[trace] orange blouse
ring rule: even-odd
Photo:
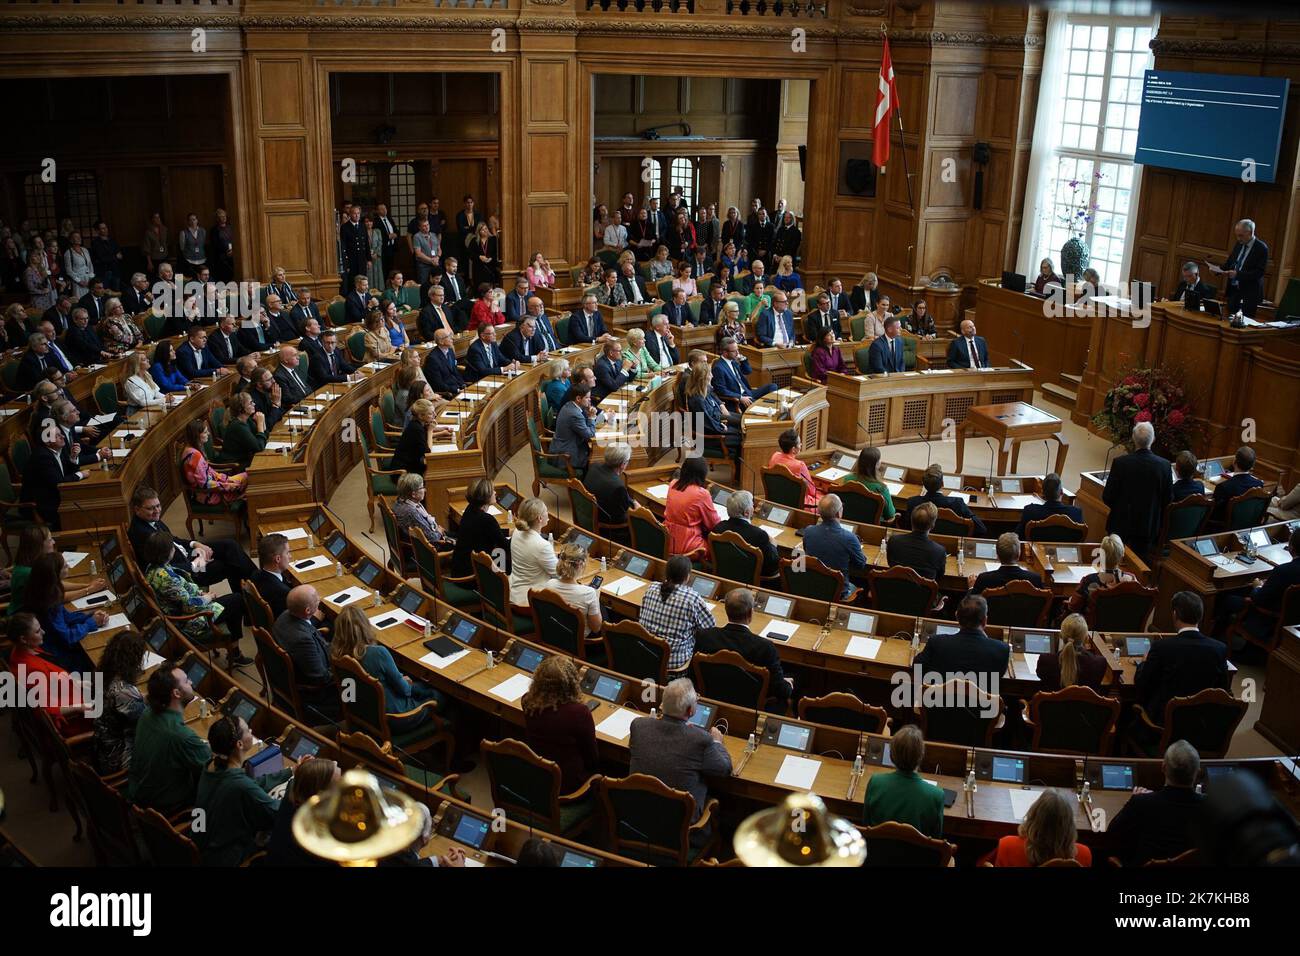
[[[670,535],[670,549],[673,554],[688,554],[706,546],[708,533],[720,521],[713,501],[707,489],[695,484],[683,490],[679,490],[675,482],[669,488],[665,513],[665,523]]]
[[[805,502],[805,507],[816,507],[818,500],[818,493],[807,464],[794,455],[778,451],[774,452],[767,466],[782,465],[804,481],[806,487]]]

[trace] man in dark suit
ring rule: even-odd
[[[955,369],[989,368],[989,361],[987,343],[983,337],[977,335],[975,324],[971,319],[964,319],[960,324],[961,337],[953,341],[947,353],[947,368]]]
[[[432,389],[444,398],[450,398],[465,388],[466,382],[457,366],[456,355],[451,346],[451,333],[445,329],[439,329],[435,334],[435,346],[428,354],[423,365],[424,374]]]
[[[601,357],[594,363],[597,385],[593,399],[597,404],[608,395],[619,390],[635,379],[639,371],[633,356],[624,356],[622,340],[610,339],[604,343]]]
[[[1223,264],[1222,273],[1228,281],[1225,289],[1228,312],[1233,315],[1239,309],[1248,317],[1253,317],[1264,296],[1264,277],[1268,264],[1269,250],[1264,241],[1255,237],[1255,222],[1244,218],[1235,225],[1236,242],[1231,253]]]
[[[596,294],[588,293],[583,298],[582,308],[574,311],[570,317],[567,331],[568,345],[582,345],[605,340],[608,336],[601,316],[597,308]]]
[[[517,324],[527,313],[527,301],[529,297],[529,283],[526,275],[521,273],[516,276],[514,289],[506,297],[505,308],[506,321]]]
[[[625,303],[636,304],[648,303],[654,300],[655,296],[649,293],[641,277],[637,274],[635,264],[630,261],[625,261],[621,268],[621,273],[618,279],[618,287],[621,289]]]
[[[605,447],[603,461],[589,461],[588,470],[582,481],[585,488],[596,500],[602,522],[615,525],[627,523],[628,509],[634,506],[623,476],[631,459],[631,447],[621,443],[613,443]],[[631,543],[627,528],[611,529],[607,532],[612,539],[623,544]]]
[[[280,387],[284,405],[290,407],[301,402],[313,391],[313,387],[300,369],[300,355],[297,347],[290,345],[281,345],[279,352],[279,367],[273,374],[274,380]]]
[[[1204,483],[1197,477],[1197,469],[1198,463],[1195,454],[1188,449],[1184,449],[1178,453],[1174,461],[1175,479],[1172,486],[1172,502],[1178,502],[1192,495],[1205,495]]]
[[[749,361],[740,355],[739,347],[735,339],[729,336],[723,338],[720,344],[720,358],[714,362],[713,369],[712,387],[716,395],[722,400],[738,404],[742,409],[748,407],[754,401],[776,390],[778,386],[774,383],[769,383],[757,389],[752,388],[746,378],[752,371]]]
[[[828,286],[827,296],[830,313],[842,323],[848,320],[854,313],[851,302],[850,294],[844,291],[842,281],[838,278],[832,278]]]
[[[317,305],[312,299],[312,292],[310,287],[304,286],[297,290],[297,300],[290,312],[290,319],[295,328],[301,328],[306,319],[315,319],[322,327],[326,324]]]
[[[732,773],[732,762],[721,732],[716,726],[706,730],[689,723],[698,706],[698,696],[689,678],[681,678],[669,682],[662,697],[662,718],[641,717],[632,721],[629,730],[629,772],[645,773],[658,779],[672,789],[687,791],[693,796],[695,806],[692,822],[699,819],[707,802],[706,776],[725,777]]]
[[[350,286],[354,277],[366,274],[372,257],[369,243],[364,224],[361,220],[361,209],[359,205],[353,205],[348,218],[340,227],[340,244],[345,267],[345,288]]]
[[[1125,544],[1145,560],[1158,540],[1163,521],[1165,507],[1172,498],[1172,473],[1170,463],[1150,450],[1155,438],[1154,427],[1148,422],[1139,422],[1131,432],[1136,451],[1114,459],[1103,489],[1103,502],[1110,509],[1106,524],[1107,532],[1119,535]]]
[[[756,215],[753,225],[746,229],[746,243],[751,263],[765,260],[771,252],[774,235],[774,225],[768,217],[767,210],[760,207]]]
[[[252,577],[257,569],[238,543],[230,539],[219,539],[206,542],[173,538],[174,544],[171,565],[187,573],[198,585],[207,586],[223,580],[227,582],[233,595],[241,593],[241,582]],[[133,491],[131,501],[133,516],[128,529],[128,539],[138,560],[150,535],[158,531],[171,533],[162,516],[162,509],[157,491],[145,485],[139,485]]]
[[[533,317],[525,313],[521,322],[505,336],[501,346],[501,351],[509,360],[518,362],[521,366],[531,364],[535,361],[541,361],[546,348],[545,342],[537,331],[536,323]]]
[[[47,369],[57,367],[50,352],[50,345],[45,335],[37,331],[28,337],[28,346],[19,362],[16,374],[16,384],[19,391],[28,392],[45,376]]]
[[[339,693],[334,683],[329,657],[329,642],[318,630],[313,620],[320,606],[320,596],[312,585],[299,585],[291,590],[286,598],[286,610],[275,620],[272,637],[291,658],[304,706],[313,718],[313,722],[334,721],[340,716]],[[309,692],[301,685],[312,685],[315,689]]]
[[[777,649],[772,641],[754,634],[750,629],[754,606],[754,592],[746,588],[735,588],[728,592],[725,601],[728,623],[725,627],[707,629],[696,634],[696,654],[710,654],[724,649],[736,652],[751,664],[768,669],[769,674],[768,693],[768,709],[776,713],[784,714],[793,693],[793,680],[784,674]]]
[[[444,292],[446,304],[450,307],[455,308],[457,304],[470,295],[470,291],[466,282],[458,273],[458,263],[455,257],[447,256],[443,259],[444,273],[440,282]]]
[[[143,273],[137,272],[131,278],[130,285],[121,293],[121,301],[127,315],[132,316],[151,310],[153,297],[149,289],[147,276]]]
[[[795,323],[793,313],[788,307],[788,295],[780,289],[773,289],[770,308],[761,310],[755,322],[755,343],[760,347],[789,347],[796,343]]]
[[[958,605],[956,616],[959,627],[958,633],[931,637],[915,660],[914,665],[923,676],[923,680],[931,680],[935,674],[941,683],[956,677],[973,676],[977,686],[995,696],[1001,679],[1005,673],[1011,652],[1011,645],[987,636],[984,630],[987,619],[987,602],[981,595],[971,594],[964,597]]]
[[[454,336],[455,330],[451,317],[445,306],[445,293],[442,285],[434,284],[429,287],[427,304],[422,308],[417,321],[417,326],[422,340],[428,342],[435,341],[435,332],[442,327]]]
[[[890,315],[884,320],[885,333],[874,340],[869,348],[869,372],[873,374],[902,372],[906,370],[899,318],[895,315]]]
[[[278,343],[296,340],[300,335],[299,328],[294,322],[289,312],[285,310],[284,306],[278,295],[267,296],[266,307],[266,314],[269,324],[269,333],[271,338]]]
[[[196,378],[214,376],[223,368],[222,364],[207,346],[207,331],[200,326],[195,326],[190,329],[187,340],[176,348],[176,362],[178,369],[191,381]]]
[[[941,580],[946,570],[947,553],[944,547],[928,537],[937,516],[937,507],[931,503],[925,501],[911,512],[911,532],[903,534],[894,534],[888,537],[886,547],[886,557],[889,565],[910,567],[923,577],[933,580]]]
[[[288,539],[282,533],[263,534],[258,543],[259,568],[251,579],[251,583],[270,609],[273,622],[286,611],[286,601],[292,587],[286,580],[286,573],[291,557]]]
[[[352,278],[352,290],[347,296],[345,306],[345,317],[348,324],[360,325],[371,310],[379,307],[379,300],[370,292],[367,275],[358,275]]]
[[[36,514],[54,531],[61,531],[60,510],[61,499],[60,485],[66,482],[80,480],[82,473],[68,466],[64,460],[65,438],[64,432],[59,427],[41,430],[41,443],[33,448],[22,475],[23,496],[29,499],[35,506]]]
[[[1024,508],[1016,530],[1017,535],[1025,537],[1029,523],[1047,518],[1057,514],[1064,514],[1076,523],[1085,523],[1081,509],[1077,506],[1065,505],[1061,502],[1062,486],[1060,477],[1055,473],[1049,473],[1043,481],[1042,490],[1043,503],[1031,503]]]
[[[45,310],[41,317],[42,320],[51,322],[55,329],[57,335],[63,335],[71,327],[73,306],[72,300],[66,295],[60,295],[53,306]]]
[[[987,589],[1000,587],[1012,581],[1019,580],[1028,581],[1036,587],[1042,588],[1042,581],[1040,575],[1021,567],[1018,563],[1021,556],[1021,547],[1019,537],[1013,532],[1006,532],[999,536],[996,543],[996,552],[999,562],[999,567],[969,577],[972,593],[979,594]]]
[[[698,319],[698,325],[714,325],[719,323],[722,317],[723,307],[725,303],[725,291],[719,283],[711,284],[709,295],[701,301]]]
[[[828,328],[834,331],[836,341],[843,337],[843,330],[839,318],[830,311],[829,295],[822,293],[817,297],[815,310],[806,316],[803,323],[804,336],[810,343],[818,343]]]
[[[321,350],[319,356],[313,355],[309,363],[308,372],[309,381],[313,389],[318,389],[327,384],[342,384],[348,382],[348,376],[355,372],[355,368],[349,363],[338,348],[337,333],[332,329],[327,329],[321,335]]]
[[[771,536],[752,523],[754,508],[753,495],[747,491],[737,491],[730,494],[726,506],[729,517],[715,525],[709,534],[714,535],[729,532],[737,534],[748,544],[759,549],[763,555],[761,576],[767,578],[775,577],[779,571],[780,555]]]
[[[527,315],[532,318],[536,332],[535,333],[545,352],[553,352],[562,347],[557,335],[545,312],[543,300],[536,296],[530,296],[527,305]]]
[[[393,219],[389,216],[386,204],[380,202],[376,207],[376,214],[372,224],[383,233],[383,239],[381,249],[382,275],[387,277],[392,269],[397,241],[397,228]]]
[[[1215,508],[1215,517],[1219,520],[1227,520],[1228,502],[1254,488],[1262,487],[1264,482],[1252,473],[1256,458],[1254,450],[1248,446],[1240,446],[1235,454],[1233,467],[1215,487],[1213,497]]]
[[[661,365],[677,365],[681,361],[679,351],[676,345],[674,335],[666,317],[661,314],[651,320],[650,327],[646,332],[645,345],[648,352],[655,361]]]
[[[87,310],[78,306],[72,310],[72,326],[64,336],[64,352],[77,367],[82,367],[105,362],[114,356],[103,345],[94,328],[90,325]]]
[[[1243,628],[1262,640],[1268,640],[1271,636],[1288,589],[1293,585],[1300,584],[1300,525],[1290,533],[1287,549],[1292,556],[1290,561],[1273,567],[1264,578],[1248,595],[1252,608],[1242,621]],[[1218,616],[1215,631],[1222,634],[1228,625],[1246,605],[1247,595],[1239,592],[1221,596],[1218,602]],[[1245,645],[1245,637],[1234,637],[1234,651]],[[1261,613],[1256,609],[1272,612],[1272,616]]]
[[[487,376],[504,374],[509,369],[518,368],[516,364],[506,357],[496,342],[496,331],[494,326],[485,323],[479,327],[477,340],[470,345],[465,356],[466,378],[471,382]]]
[[[755,285],[760,282],[766,287],[768,283],[765,273],[765,265],[762,260],[757,260],[752,263],[751,268],[751,274],[740,281],[741,291],[748,295],[753,293]]]
[[[678,288],[673,291],[672,300],[664,305],[661,313],[667,318],[670,325],[676,327],[694,327],[694,319],[686,300],[686,289]]]
[[[1171,298],[1182,301],[1187,306],[1189,293],[1198,305],[1202,300],[1215,298],[1215,289],[1207,285],[1201,280],[1199,265],[1195,262],[1189,261],[1184,263],[1181,269],[1181,280]]]
[[[299,328],[300,334],[297,345],[300,351],[306,353],[310,365],[316,361],[323,353],[323,344],[321,338],[321,326],[313,319],[308,319]]]
[[[1166,705],[1171,698],[1189,696],[1208,688],[1228,688],[1227,647],[1221,642],[1202,634],[1199,629],[1204,609],[1202,599],[1192,591],[1179,591],[1171,599],[1171,610],[1176,636],[1153,640],[1144,661],[1138,665],[1134,679],[1136,695],[1139,703],[1154,722],[1163,724]]]
[[[89,291],[76,303],[80,307],[86,309],[90,318],[91,325],[97,327],[105,317],[105,291],[103,282],[98,279],[93,279],[89,286]]]
[[[275,345],[270,319],[264,309],[256,308],[252,319],[246,320],[247,328],[242,321],[237,335],[244,349],[248,354],[263,352]]]
[[[1141,866],[1152,860],[1170,859],[1196,846],[1194,830],[1205,799],[1195,788],[1200,770],[1199,753],[1184,739],[1172,743],[1165,752],[1163,762],[1165,787],[1153,792],[1138,787],[1106,827],[1108,838],[1125,867]]]
[[[262,413],[268,429],[275,427],[284,416],[290,404],[281,392],[281,388],[270,369],[259,367],[252,372],[253,386],[249,391],[252,396],[256,410]]]
[[[945,508],[955,512],[959,517],[971,519],[973,523],[971,534],[975,537],[987,537],[987,530],[982,521],[970,511],[969,506],[960,497],[943,495],[943,468],[936,463],[927,467],[922,477],[923,494],[911,498],[908,502],[907,511],[909,515],[919,505],[925,502],[929,502],[935,505],[936,509]]]
[[[249,353],[236,331],[236,319],[232,316],[223,316],[219,322],[217,329],[208,340],[208,347],[212,355],[223,365],[233,365],[238,358]]]

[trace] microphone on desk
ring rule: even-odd
[[[918,431],[917,435],[920,440],[925,443],[927,450],[927,457],[926,468],[928,468],[931,462],[931,445],[930,441],[923,433]]]
[[[1120,447],[1121,442],[1117,441],[1110,447],[1107,453],[1104,464],[1104,468],[1101,476],[1104,484],[1108,480],[1109,472],[1109,467],[1111,456],[1114,452],[1116,448]]]
[[[989,471],[990,489],[992,485],[992,480],[995,476],[995,467],[997,447],[996,441],[992,439],[988,439],[990,451],[990,467]]]

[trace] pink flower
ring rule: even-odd
[[[1126,386],[1135,386],[1141,383],[1140,382],[1139,378],[1131,375],[1127,377],[1123,380],[1122,384]]]
[[[1145,392],[1134,395],[1133,400],[1135,405],[1139,408],[1146,408],[1150,402],[1150,395]]]
[[[1168,414],[1167,422],[1171,427],[1179,427],[1184,423],[1185,417],[1184,413],[1182,411],[1175,409]]]
[[[1151,414],[1147,411],[1143,410],[1138,412],[1135,417],[1135,422],[1149,422],[1151,419]]]

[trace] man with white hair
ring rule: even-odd
[[[650,327],[646,334],[645,347],[652,358],[662,366],[675,365],[680,363],[680,354],[675,342],[675,338],[669,324],[668,318],[661,313],[651,320]]]
[[[1119,457],[1112,464],[1103,489],[1103,501],[1109,509],[1106,525],[1106,532],[1117,535],[1137,554],[1146,560],[1158,540],[1165,509],[1172,497],[1172,474],[1170,462],[1151,451],[1156,432],[1150,422],[1143,421],[1136,424],[1132,430],[1133,452]]]
[[[861,544],[855,533],[839,523],[843,513],[842,500],[837,495],[827,494],[818,501],[819,523],[804,530],[803,550],[806,554],[817,559],[828,568],[842,573],[844,577],[843,600],[850,600],[857,589],[849,580],[851,571],[866,569],[867,564]]]
[[[631,447],[623,443],[614,443],[606,447],[602,461],[592,461],[582,483],[597,501],[600,522],[612,525],[626,525],[629,508],[634,506],[623,476],[627,469],[632,453]],[[606,527],[606,534],[612,539],[622,544],[631,544],[627,527]]]
[[[754,512],[754,497],[749,491],[737,491],[730,495],[726,504],[728,518],[715,525],[710,533],[710,538],[715,539],[718,535],[729,532],[736,534],[748,544],[759,549],[763,556],[761,576],[768,578],[776,576],[779,570],[779,553],[770,535],[751,522]]]
[[[1227,280],[1225,291],[1229,314],[1234,314],[1239,309],[1248,317],[1254,317],[1257,308],[1264,297],[1264,276],[1268,262],[1269,250],[1267,244],[1255,236],[1255,223],[1249,219],[1242,219],[1235,226],[1236,244],[1219,271]]]
[[[1193,826],[1201,811],[1204,797],[1195,790],[1200,768],[1200,758],[1195,748],[1184,739],[1172,743],[1163,755],[1164,787],[1153,792],[1139,787],[1114,817],[1106,831],[1125,866],[1140,866],[1154,859],[1168,859],[1181,854],[1195,845]]]
[[[629,735],[630,773],[644,773],[656,777],[672,789],[689,791],[696,802],[692,821],[698,820],[707,801],[706,775],[725,777],[732,772],[732,761],[716,726],[706,731],[689,723],[697,708],[698,696],[690,679],[680,678],[667,684],[661,703],[663,718],[640,717],[632,721]]]

